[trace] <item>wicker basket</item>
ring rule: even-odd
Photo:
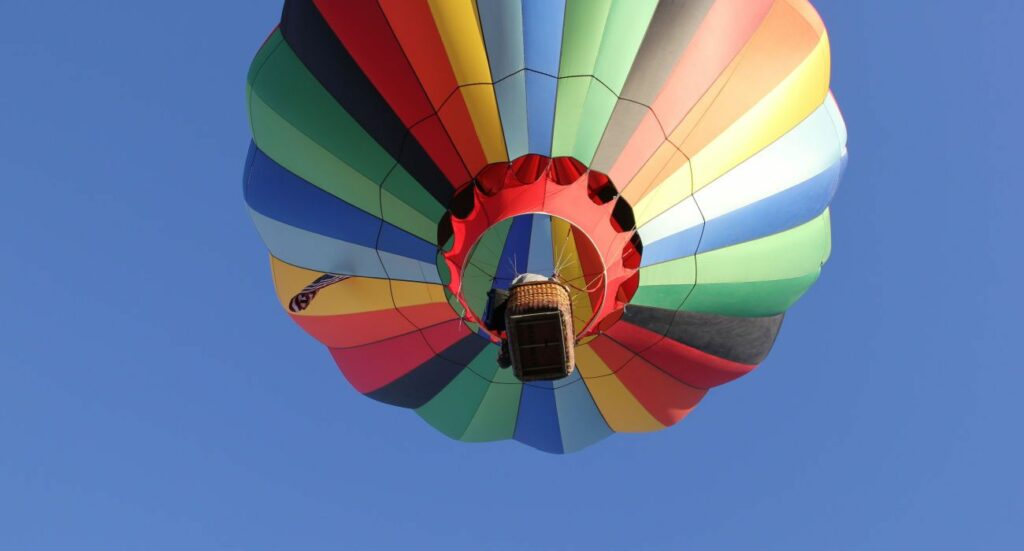
[[[516,376],[523,381],[554,380],[566,377],[574,371],[574,330],[572,320],[572,307],[570,294],[564,286],[554,281],[520,283],[510,288],[505,315],[509,349]]]

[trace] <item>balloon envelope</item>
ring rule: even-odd
[[[575,451],[617,432],[653,432],[678,422],[713,388],[751,371],[769,353],[787,309],[814,283],[830,253],[829,206],[846,162],[846,129],[829,87],[830,45],[822,22],[807,0],[600,1],[582,0],[288,0],[278,27],[255,56],[248,76],[247,99],[253,139],[245,169],[244,191],[249,213],[269,250],[276,294],[295,322],[329,348],[343,374],[358,391],[378,401],[410,409],[447,436],[468,442],[513,439],[553,454]],[[522,272],[553,276],[570,288],[576,348],[574,373],[558,381],[523,383],[497,364],[499,336],[484,323],[488,290],[507,287]]]

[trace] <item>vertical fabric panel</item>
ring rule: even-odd
[[[554,274],[554,269],[552,239],[552,217],[541,214],[534,214],[532,223],[527,271],[531,273],[549,277]]]
[[[563,453],[568,453],[582,449],[611,435],[612,432],[597,406],[586,384],[584,384],[578,369],[568,377],[568,383],[554,391],[559,425],[561,433]]]
[[[555,398],[555,392],[550,382],[538,382],[523,386],[515,432],[515,439],[530,446],[549,453],[564,453]]]

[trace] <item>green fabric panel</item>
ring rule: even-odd
[[[631,305],[644,306],[672,310],[679,309],[685,299],[690,293],[694,286],[693,284],[687,284],[685,285],[664,285],[643,287],[639,288],[630,302]]]
[[[621,93],[623,87],[658,3],[658,0],[615,0],[606,24],[598,57],[593,74],[617,95]]]
[[[514,436],[522,388],[522,384],[515,379],[511,369],[499,369],[496,376],[496,382],[491,383],[489,388],[475,415],[460,440],[470,442],[482,442],[508,439]],[[512,379],[507,382],[497,382],[500,379]]]
[[[618,97],[598,82],[594,81],[588,89],[575,133],[575,139],[571,152],[565,154],[574,158],[587,165],[591,164],[597,149],[604,134],[617,101]]]
[[[571,77],[559,80],[556,95],[556,104],[554,126],[552,140],[552,157],[573,156],[576,140],[581,128],[583,121],[584,110],[591,87],[605,88],[590,77]]]
[[[825,221],[824,220],[826,235],[826,248],[821,262],[823,266],[830,258],[832,251],[831,217],[830,212],[830,208],[826,208],[824,213]]]
[[[431,243],[435,243],[437,238],[437,225],[447,210],[409,174],[400,164],[394,168],[382,185],[383,191],[381,195],[383,219],[388,222],[414,234]]]
[[[437,395],[430,401],[416,410],[418,415],[437,430],[454,439],[460,439],[472,419],[490,384],[472,372],[467,369],[462,372]]]
[[[784,312],[803,295],[817,279],[830,247],[829,210],[818,217],[798,227],[756,240],[701,254],[696,257],[697,273],[697,284],[683,306],[684,310],[735,316],[768,316]]]
[[[378,186],[326,150],[322,148],[279,116],[255,96],[250,105],[250,115],[253,125],[254,139],[258,146],[270,157],[290,171],[327,192],[375,216],[380,217],[380,194]]]
[[[306,68],[286,43],[282,42],[256,73],[250,84],[253,94],[290,123],[321,146],[374,182],[382,182],[396,162],[337,102],[331,94],[327,92]]]
[[[692,285],[695,281],[695,257],[690,256],[645,267],[640,268],[640,287],[656,285]]]
[[[488,298],[487,293],[491,290],[502,252],[507,236],[512,224],[512,219],[507,219],[497,223],[486,231],[474,247],[470,254],[467,265],[462,275],[462,295],[473,312],[479,315],[483,315]]]
[[[695,259],[691,256],[639,269],[640,279],[638,289],[630,303],[638,305],[674,310],[679,308],[684,300],[691,291],[696,281],[696,269]]]
[[[566,10],[559,77],[578,77],[592,74],[598,78],[560,78],[558,86],[552,148],[552,156],[572,156],[587,165],[591,163],[637,53],[657,4],[657,0],[568,0]]]
[[[800,226],[762,238],[697,255],[697,284],[752,282],[798,278],[819,270],[828,248],[829,235],[828,226],[828,216],[827,212]]]
[[[474,313],[481,317],[484,315],[488,298],[487,294],[491,290],[494,280],[494,276],[493,272],[484,272],[471,265],[463,271],[462,278],[462,295],[468,306]]]
[[[697,284],[684,306],[683,310],[731,316],[756,317],[770,316],[784,312],[798,300],[818,278],[820,269],[797,278],[755,282],[708,284]]]
[[[458,300],[456,296],[452,294],[447,293],[448,302],[458,316],[463,317],[465,314],[465,310],[461,303]]]
[[[397,162],[381,148],[312,76],[284,41],[275,40],[267,56],[257,56],[261,63],[249,75],[249,114],[255,142],[267,155],[292,172],[361,209],[380,216],[380,184]]]
[[[246,87],[247,101],[250,93],[251,95],[251,84],[261,70],[263,66],[271,56],[284,41],[281,31],[278,29],[271,34],[257,53],[256,53],[247,73]]]
[[[593,75],[612,2],[611,0],[567,0],[565,10],[559,72],[558,77],[580,75]]]
[[[467,368],[463,371],[436,396],[430,401],[416,410],[418,415],[441,432],[454,439],[460,439],[473,419],[491,384],[489,381],[498,367],[496,362],[497,346],[489,346],[476,357]]]
[[[437,268],[440,281],[443,285],[447,286],[451,281],[451,273],[443,253],[439,252],[436,257],[435,264]],[[448,243],[451,243],[451,238]]]
[[[483,442],[513,438],[517,418],[522,385],[515,377],[512,369],[502,369],[497,367],[497,357],[499,350],[497,346],[488,346],[469,366],[478,378],[485,377],[490,378],[492,382],[486,383],[488,387],[472,418],[461,437],[461,440],[471,442]]]

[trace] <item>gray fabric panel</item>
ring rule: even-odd
[[[657,7],[624,86],[621,97],[649,106],[664,84],[668,76],[680,57],[692,40],[715,0],[662,0]]]
[[[649,112],[648,108],[627,100],[619,99],[616,104],[591,164],[591,168],[607,174],[612,168],[645,115]],[[625,185],[626,182],[619,183],[615,183]]]
[[[754,365],[761,363],[771,350],[783,322],[784,314],[766,317],[734,317],[712,314],[670,310],[632,305],[627,307],[622,320],[662,334],[675,341],[715,356],[739,363]]]
[[[662,0],[657,7],[630,71],[619,99],[604,133],[592,163],[592,168],[607,173],[621,154],[626,144],[636,130],[648,108],[665,85],[666,80],[698,30],[715,0]]]

